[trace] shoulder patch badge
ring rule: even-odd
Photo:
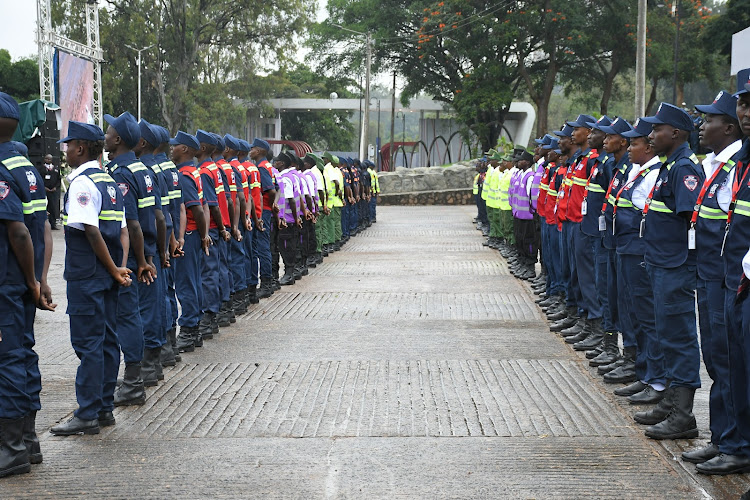
[[[118,183],[118,186],[123,196],[123,197],[127,195],[129,191],[129,185],[126,183]]]
[[[5,181],[0,181],[0,200],[4,200],[9,194],[10,192],[10,188],[7,182]]]
[[[77,197],[77,201],[80,205],[84,207],[88,205],[91,199],[90,193],[86,192],[80,192]]]
[[[699,181],[698,177],[694,175],[687,175],[683,178],[683,182],[685,186],[688,190],[692,192],[693,191],[698,187]]]

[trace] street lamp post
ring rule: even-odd
[[[138,112],[138,120],[141,121],[141,69],[142,59],[141,55],[143,51],[147,50],[155,46],[155,44],[150,45],[146,47],[139,49],[132,46],[126,43],[125,46],[133,50],[135,50],[138,54],[137,58],[138,78],[138,98],[137,102]]]
[[[364,108],[363,126],[360,134],[359,157],[364,158],[365,156],[367,136],[368,136],[369,120],[370,83],[371,77],[372,43],[372,39],[370,33],[365,33],[350,29],[337,24],[332,24],[340,29],[362,36],[365,36],[366,50],[366,64],[365,101],[369,104]]]
[[[680,1],[676,0],[673,4],[673,15],[675,19],[675,28],[674,51],[673,83],[673,94],[672,103],[678,106],[682,105],[677,103],[677,88],[678,68],[679,60],[680,38]]]
[[[402,121],[402,152],[404,151],[403,148],[403,143],[405,143],[405,113],[402,111],[400,111],[396,113],[396,118],[398,118],[400,114],[401,115]]]
[[[377,111],[378,115],[377,120],[376,147],[376,170],[379,171],[380,169],[380,121],[381,107],[380,98],[370,98],[370,104],[372,99],[377,99]]]

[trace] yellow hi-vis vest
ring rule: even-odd
[[[498,185],[498,196],[499,202],[498,207],[502,210],[511,210],[511,206],[509,200],[509,192],[511,180],[511,173],[510,168],[504,172],[499,180]]]

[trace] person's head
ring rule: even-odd
[[[199,144],[197,157],[203,159],[210,158],[217,149],[218,143],[215,135],[200,129],[196,131],[195,137]]]
[[[174,138],[170,139],[169,143],[171,147],[171,155],[172,161],[176,164],[191,162],[198,154],[200,148],[200,144],[197,138],[179,130]]]
[[[559,149],[555,150],[550,150],[546,153],[546,157],[547,161],[554,163],[555,163],[559,160],[560,156],[559,152],[558,154]]]
[[[627,121],[622,118],[618,117],[610,125],[604,126],[600,126],[599,129],[606,134],[603,142],[603,146],[606,153],[609,154],[617,155],[626,151],[629,144],[629,139],[621,134],[634,130],[633,128]]]
[[[0,143],[5,143],[11,141],[19,123],[20,115],[20,110],[17,102],[8,94],[0,91]]]
[[[750,67],[739,71],[737,75],[737,92],[735,95],[738,99],[736,106],[736,114],[741,130],[745,136],[750,136]]]
[[[104,117],[105,121],[109,124],[105,133],[105,144],[104,149],[113,156],[117,156],[121,154],[129,151],[136,147],[140,139],[141,135],[140,129],[137,121],[133,115],[127,111],[116,117],[105,113]]]
[[[563,153],[568,154],[573,145],[571,136],[573,131],[573,127],[566,123],[561,130],[553,133],[558,137],[558,147]]]
[[[659,155],[668,155],[673,152],[688,139],[690,133],[694,128],[693,122],[689,114],[680,108],[668,103],[661,103],[657,111],[656,115],[642,118],[642,120],[652,124],[653,129],[649,137],[653,145],[654,151]]]
[[[161,143],[160,133],[148,122],[143,118],[138,124],[140,132],[140,138],[137,144],[133,149],[133,150],[137,157],[148,154],[152,154]]]
[[[304,170],[308,170],[314,167],[317,163],[316,159],[312,157],[309,154],[304,157],[303,162],[303,168]]]
[[[66,159],[68,164],[71,168],[75,168],[89,161],[96,160],[101,156],[104,148],[104,142],[105,136],[103,132],[98,126],[74,121],[70,121],[68,125],[68,135],[57,143],[67,143]],[[48,156],[51,163],[51,155],[45,155],[45,162]]]
[[[291,159],[289,157],[285,152],[281,152],[277,156],[273,158],[273,165],[278,171],[282,171],[286,170],[290,167],[291,163]]]
[[[237,157],[239,152],[240,146],[238,143],[238,139],[229,134],[225,134],[223,138],[224,143],[225,147],[223,153],[224,158],[227,160]]]
[[[596,122],[596,120],[592,115],[579,114],[576,120],[566,122],[566,124],[573,128],[571,135],[572,144],[580,148],[584,148],[587,144],[588,136],[591,130],[592,124]]]
[[[525,170],[529,169],[533,161],[533,155],[527,151],[523,151],[518,158],[518,169]]]
[[[656,154],[649,138],[652,130],[652,125],[642,119],[638,119],[633,127],[633,130],[622,133],[623,137],[629,139],[630,143],[627,150],[631,163],[643,165],[653,158]]]
[[[249,152],[250,158],[254,161],[261,161],[266,158],[271,148],[268,142],[259,138],[255,138],[252,144]]]
[[[161,126],[152,124],[152,126],[158,134],[158,138],[160,142],[159,146],[155,149],[155,153],[161,153],[169,151],[170,147],[169,143],[170,137],[169,133],[166,128]]]
[[[250,148],[250,144],[246,141],[238,138],[238,144],[239,148],[238,153],[238,160],[241,162],[245,161],[248,156]]]
[[[44,156],[44,160],[45,164],[52,164],[53,162],[53,157],[51,154],[47,154]]]
[[[597,150],[601,150],[604,144],[604,141],[606,134],[602,129],[602,127],[606,127],[611,125],[611,120],[605,115],[592,124],[592,126],[588,136],[587,143],[589,148]]]
[[[717,153],[721,151],[729,145],[742,137],[742,132],[736,115],[737,97],[725,91],[720,91],[712,103],[708,105],[696,105],[695,109],[699,112],[704,113],[704,119],[699,129],[699,139],[700,145]]]

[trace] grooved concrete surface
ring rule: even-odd
[[[96,436],[55,438],[45,430],[75,409],[73,385],[77,360],[69,344],[62,275],[63,241],[58,232],[52,274],[60,311],[38,315],[37,339],[43,377],[43,407],[37,422],[45,460],[28,474],[0,480],[0,498],[424,498],[734,498],[748,487],[747,478],[700,478],[673,457],[702,441],[658,444],[645,438],[625,407],[590,372],[583,359],[549,332],[527,286],[511,277],[500,254],[482,246],[480,234],[471,228],[471,207],[381,207],[378,223],[329,258],[300,282],[251,307],[250,311],[195,353],[183,354],[183,363],[165,371],[166,381],[151,390],[145,406],[116,409],[117,424]],[[698,396],[699,426],[707,427],[703,392]]]

